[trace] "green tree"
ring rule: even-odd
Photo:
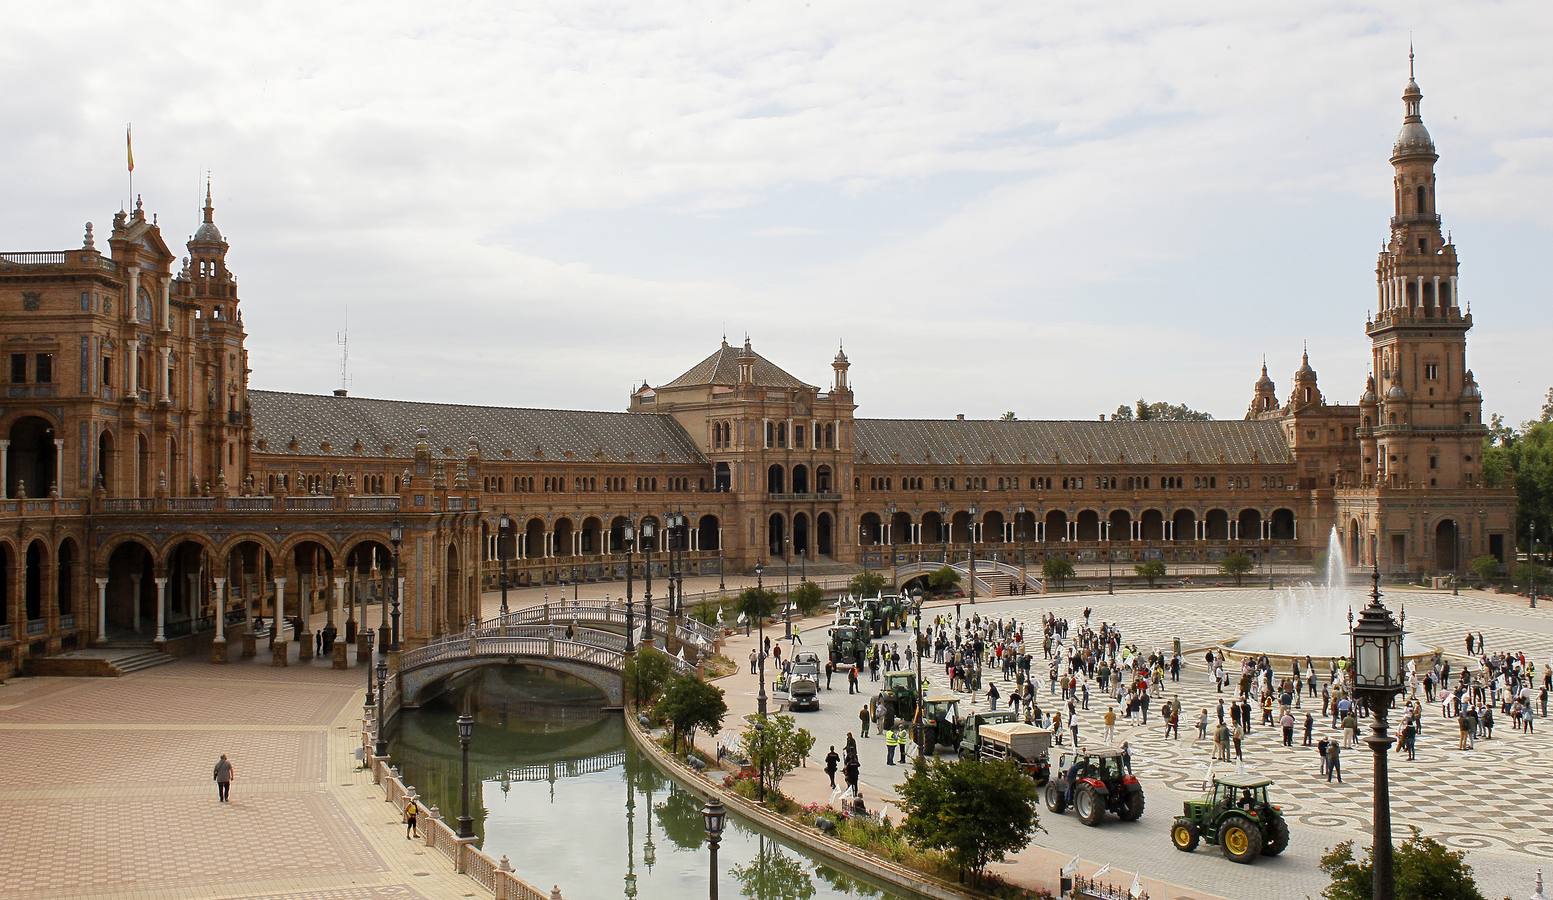
[[[1150,403],[1140,397],[1133,406],[1119,405],[1112,417],[1113,421],[1147,421],[1151,420],[1170,421],[1212,421],[1212,414],[1195,410],[1183,404],[1172,404],[1164,402],[1156,402]]]
[[[1516,545],[1529,548],[1529,538],[1533,525],[1542,545],[1553,532],[1553,420],[1545,407],[1542,420],[1524,423],[1520,430],[1506,427],[1491,427],[1489,436],[1485,441],[1482,466],[1484,482],[1491,487],[1505,487],[1513,481],[1517,499]]]
[[[805,616],[812,614],[820,605],[823,599],[823,592],[819,585],[812,581],[805,581],[790,593],[792,600],[800,613]]]
[[[749,723],[741,738],[741,750],[754,766],[761,767],[767,788],[778,791],[782,778],[802,763],[812,749],[815,742],[814,736],[805,729],[797,727],[792,715],[758,716],[749,716]]]
[[[700,797],[675,785],[670,785],[668,798],[657,804],[653,812],[661,828],[677,848],[698,852],[705,844],[704,818],[702,814],[702,801]]]
[[[677,753],[680,736],[685,735],[688,747],[694,747],[694,732],[699,729],[712,733],[719,729],[727,712],[723,690],[692,675],[686,674],[675,677],[665,688],[656,708],[657,712],[669,721],[672,727],[672,748]]]
[[[1480,581],[1486,583],[1496,578],[1500,570],[1500,564],[1497,558],[1490,555],[1484,555],[1472,559],[1469,563],[1469,568]]]
[[[1254,569],[1255,563],[1247,554],[1239,552],[1233,552],[1226,555],[1220,562],[1218,567],[1220,574],[1234,576],[1237,587],[1242,583],[1243,576]]]
[[[1535,581],[1544,584],[1548,583],[1548,571],[1546,567],[1531,562],[1518,564],[1514,568],[1514,582],[1519,586],[1524,587]]]
[[[1044,578],[1049,583],[1056,583],[1059,588],[1063,586],[1067,580],[1075,577],[1075,570],[1071,561],[1063,557],[1048,557],[1044,562],[1042,568]]]
[[[1017,417],[1014,411],[1006,411],[1001,415],[1000,420],[1005,421],[1016,421]]]
[[[743,896],[765,900],[808,900],[815,896],[816,890],[809,872],[797,859],[784,854],[775,842],[761,837],[756,855],[748,865],[733,865],[730,870],[741,884]]]
[[[930,573],[927,578],[928,587],[933,593],[942,594],[950,592],[960,584],[961,580],[959,572],[951,566],[945,565]]]
[[[953,764],[936,759],[916,767],[899,791],[904,817],[901,828],[908,839],[919,847],[942,850],[958,868],[971,870],[978,878],[989,863],[1000,861],[1028,845],[1039,827],[1037,806],[1038,792],[1035,782],[1008,761],[962,760]]]
[[[1166,564],[1161,560],[1148,560],[1135,565],[1135,570],[1138,575],[1146,579],[1150,587],[1154,587],[1158,579],[1164,577],[1166,573]]]
[[[1410,839],[1395,848],[1392,868],[1397,900],[1484,900],[1473,879],[1471,866],[1465,862],[1465,853],[1451,850],[1431,838],[1422,837],[1415,828]],[[1372,900],[1374,867],[1371,849],[1366,849],[1363,861],[1356,859],[1353,842],[1345,841],[1328,850],[1320,859],[1320,867],[1332,880],[1321,894],[1327,900]]]
[[[860,597],[873,597],[882,593],[889,584],[888,579],[881,573],[870,570],[865,570],[854,576],[850,581],[848,586],[851,593]]]
[[[657,700],[664,687],[673,675],[673,666],[666,654],[654,647],[642,645],[627,659],[622,673],[625,686],[638,705],[650,704]]]
[[[740,614],[747,616],[752,623],[762,618],[768,617],[776,610],[778,599],[777,594],[773,591],[767,589],[755,587],[749,587],[741,591],[736,601],[736,608]]]

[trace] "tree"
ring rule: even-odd
[[[1044,561],[1042,569],[1044,577],[1048,583],[1055,582],[1060,589],[1066,581],[1075,576],[1075,570],[1072,562],[1063,557],[1049,557]]]
[[[1119,405],[1112,417],[1113,421],[1146,421],[1150,420],[1169,421],[1212,421],[1212,414],[1195,410],[1183,404],[1173,404],[1162,402],[1149,403],[1140,397],[1133,406]]]
[[[741,750],[751,763],[761,769],[767,786],[776,791],[785,775],[800,765],[812,749],[815,742],[814,736],[805,729],[797,727],[792,715],[758,716],[749,716],[749,724],[741,737]]]
[[[652,646],[642,645],[627,659],[622,674],[625,687],[635,699],[638,705],[651,703],[657,700],[664,687],[673,675],[673,667],[666,654]]]
[[[1513,579],[1517,585],[1524,587],[1536,581],[1546,584],[1548,580],[1548,569],[1538,564],[1528,562],[1515,565]]]
[[[751,622],[770,616],[777,607],[777,594],[773,591],[756,587],[747,587],[739,594],[736,603],[736,607],[739,613],[746,616]]]
[[[1158,579],[1164,577],[1166,573],[1166,564],[1161,560],[1148,560],[1134,566],[1136,573],[1146,579],[1150,587],[1154,587]]]
[[[952,863],[979,876],[989,863],[1001,861],[1028,845],[1039,827],[1037,804],[1038,792],[1035,782],[1008,761],[968,758],[951,764],[937,759],[917,766],[899,790],[904,817],[901,828],[908,839],[919,847],[944,851]]]
[[[1016,421],[1017,417],[1014,411],[1006,411],[1001,415],[1000,420],[1005,421]]]
[[[1513,482],[1517,496],[1516,546],[1529,548],[1529,538],[1534,525],[1537,535],[1553,536],[1553,417],[1553,411],[1545,407],[1542,419],[1524,423],[1519,430],[1503,426],[1501,417],[1492,417],[1497,424],[1491,427],[1482,452],[1483,481],[1490,487],[1503,487]]]
[[[1233,552],[1224,556],[1219,565],[1220,574],[1233,576],[1237,586],[1241,585],[1243,576],[1254,569],[1255,563],[1247,554],[1239,552]]]
[[[1395,848],[1393,862],[1396,897],[1400,900],[1484,900],[1473,879],[1471,866],[1465,862],[1465,853],[1451,850],[1431,838],[1421,837],[1416,827],[1410,839]],[[1321,893],[1326,900],[1370,900],[1373,895],[1373,879],[1374,867],[1371,849],[1366,849],[1362,862],[1355,858],[1353,841],[1345,841],[1328,850],[1320,859],[1320,868],[1333,880]]]
[[[1484,555],[1472,559],[1469,564],[1469,569],[1484,583],[1491,581],[1498,576],[1500,568],[1499,560],[1491,555]]]
[[[889,584],[888,579],[880,573],[870,570],[866,570],[854,576],[849,583],[849,591],[856,596],[863,597],[871,597],[880,595]]]
[[[930,573],[927,578],[928,587],[933,593],[941,594],[950,592],[960,584],[961,578],[959,572],[951,566],[945,565]]]
[[[778,844],[761,836],[756,856],[746,865],[736,864],[731,867],[731,872],[740,882],[746,897],[776,900],[809,900],[815,896],[816,890],[807,867],[794,858],[783,854]]]
[[[812,614],[820,605],[823,599],[823,592],[817,583],[810,581],[804,581],[795,589],[791,593],[791,598],[800,613],[805,616]]]
[[[697,729],[714,732],[720,728],[727,711],[723,690],[693,675],[685,674],[677,677],[669,683],[656,707],[657,711],[669,721],[672,727],[672,748],[677,753],[680,735],[686,736],[688,746],[694,747],[694,734]]]

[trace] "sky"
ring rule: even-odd
[[[1468,355],[1491,411],[1514,423],[1537,415],[1553,375],[1543,356],[1553,334],[1545,261],[1553,238],[1553,5],[1541,0],[1463,3],[1027,2],[675,2],[69,3],[0,0],[0,251],[76,247],[87,220],[104,236],[128,197],[123,130],[133,122],[136,190],[176,247],[197,227],[206,172],[242,300],[254,387],[324,393],[341,385],[341,333],[349,330],[348,386],[352,395],[517,406],[624,409],[633,384],[667,382],[713,351],[725,334],[822,388],[843,341],[861,417],[1092,418],[1141,397],[1242,417],[1264,354],[1283,397],[1305,341],[1329,402],[1356,402],[1368,367],[1365,315],[1376,307],[1375,262],[1392,214],[1389,151],[1400,125],[1411,35],[1426,122],[1439,149],[1438,204],[1462,258],[1460,292],[1475,314]]]

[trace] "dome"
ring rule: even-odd
[[[1375,390],[1375,380],[1372,374],[1367,378],[1366,387],[1360,399],[1360,403],[1364,405],[1372,405],[1376,404],[1378,399]]]
[[[218,243],[223,242],[223,237],[217,226],[213,222],[207,221],[200,224],[193,237],[192,240],[196,242],[207,242]]]
[[[1427,153],[1432,154],[1436,151],[1432,139],[1427,129],[1421,121],[1411,121],[1404,123],[1394,144],[1393,153],[1398,156],[1409,153]]]
[[[1407,393],[1400,384],[1393,384],[1386,393],[1386,399],[1389,401],[1405,401],[1408,397]]]

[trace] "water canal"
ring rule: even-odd
[[[543,670],[513,667],[480,669],[463,678],[435,702],[397,717],[390,749],[406,780],[451,823],[458,818],[460,766],[456,719],[466,699],[476,720],[470,752],[471,816],[482,847],[497,859],[505,854],[523,878],[545,889],[558,884],[568,900],[614,897],[677,900],[707,896],[709,861],[698,798],[679,786],[631,745],[618,712],[601,712],[596,691],[581,681]],[[730,814],[718,856],[720,896],[789,900],[900,896],[854,873],[838,869]]]

